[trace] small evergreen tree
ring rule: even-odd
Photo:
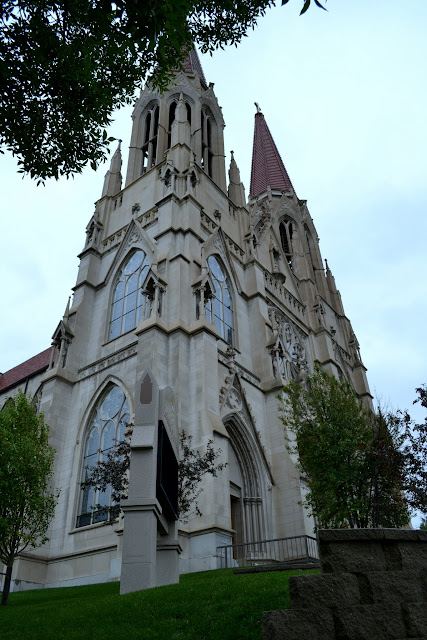
[[[6,565],[6,574],[1,603],[7,606],[9,594],[13,563],[16,557],[29,547],[36,548],[47,542],[46,532],[53,516],[59,493],[51,488],[51,483],[55,450],[48,443],[49,429],[42,414],[37,414],[33,403],[20,390],[14,398],[9,398],[0,413],[0,560]]]

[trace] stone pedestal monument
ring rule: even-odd
[[[126,593],[179,582],[178,561],[180,549],[177,532],[177,506],[179,441],[173,390],[169,387],[160,390],[156,381],[150,370],[146,369],[138,380],[135,395],[135,422],[131,444],[131,455],[128,498],[122,502],[121,506],[124,512],[124,530],[120,593]]]

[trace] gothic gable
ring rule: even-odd
[[[301,224],[302,219],[297,202],[290,198],[285,194],[283,194],[274,210],[274,218],[276,223],[280,223],[281,220],[285,218],[289,218],[293,220],[296,225]]]
[[[127,229],[117,251],[113,261],[108,271],[105,279],[105,283],[109,281],[128,253],[133,249],[142,249],[149,258],[151,265],[156,264],[157,260],[157,248],[146,232],[136,220],[132,220]]]
[[[153,100],[158,101],[159,97],[158,93],[147,88],[142,91],[138,100],[136,103],[132,116],[133,120],[135,120],[140,117],[143,112],[146,108]]]
[[[223,262],[239,293],[241,293],[242,289],[233,264],[233,261],[227,246],[227,240],[221,228],[217,228],[205,242],[202,246],[202,250],[204,253],[204,257],[205,261],[210,255],[218,254]]]
[[[173,89],[175,93],[178,91],[178,96],[181,90],[185,94],[187,94],[195,100],[198,100],[200,94],[202,89],[198,75],[194,73],[194,76],[188,76],[182,71],[175,76]]]
[[[211,87],[210,87],[201,95],[201,102],[207,106],[208,106],[215,118],[217,125],[221,126],[225,126],[223,117],[222,112],[218,104],[217,99]]]

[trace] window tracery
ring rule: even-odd
[[[119,272],[113,295],[110,326],[109,339],[113,339],[135,328],[141,319],[145,306],[145,294],[141,289],[150,266],[150,262],[143,250],[139,249],[131,254]]]
[[[85,442],[83,463],[82,482],[89,478],[93,467],[100,461],[106,460],[107,456],[124,438],[124,433],[130,419],[129,404],[122,390],[116,384],[108,390],[100,399],[92,413],[89,423]],[[82,492],[79,513],[76,524],[77,528],[109,520],[111,512],[116,516],[119,512],[119,505],[111,502],[111,486],[107,486],[105,490],[101,491],[86,485]]]
[[[209,322],[213,320],[222,338],[228,343],[233,344],[234,337],[233,324],[233,317],[231,293],[228,279],[219,261],[216,256],[212,255],[207,260],[207,264],[214,286],[213,298],[209,299],[206,305],[206,315]]]

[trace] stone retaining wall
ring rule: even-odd
[[[289,578],[291,609],[265,612],[263,616],[263,640],[382,640],[427,639],[427,531],[420,531],[389,529],[368,530],[323,530],[318,533],[320,559],[323,575],[308,575]]]

